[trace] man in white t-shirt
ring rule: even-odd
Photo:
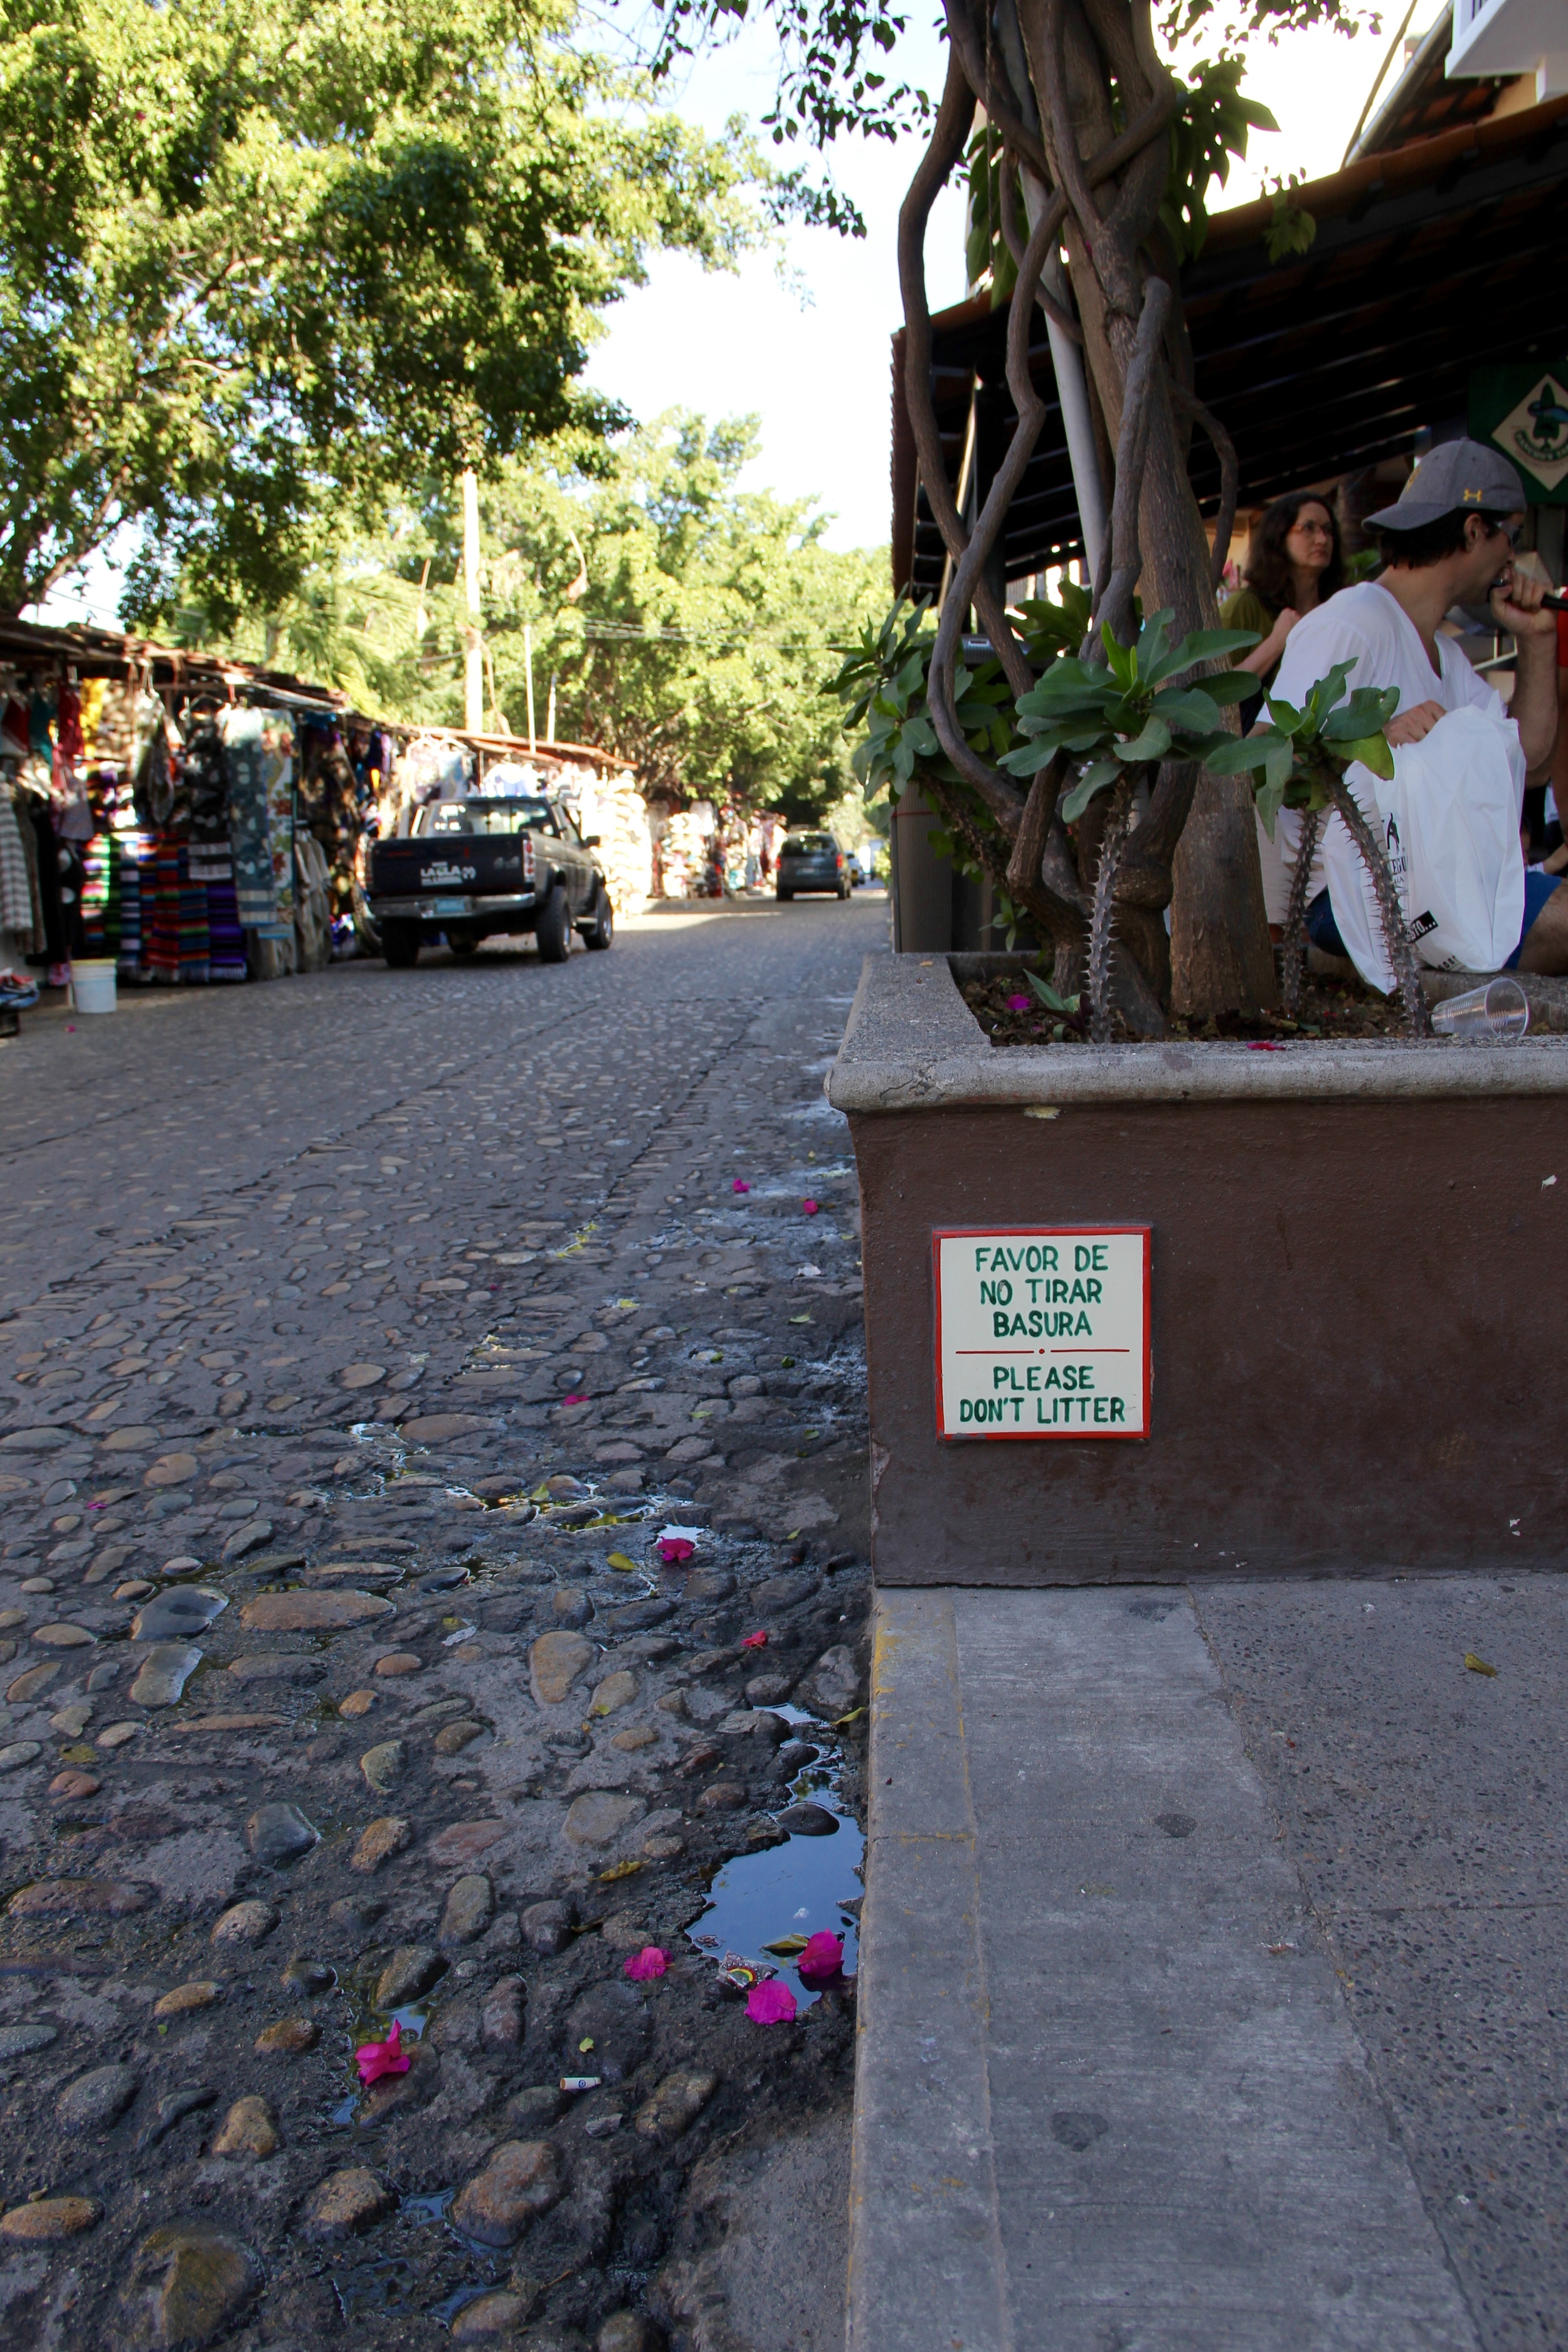
[[[1290,632],[1271,693],[1297,706],[1337,662],[1353,661],[1346,689],[1397,688],[1400,700],[1385,732],[1392,746],[1422,740],[1447,713],[1467,706],[1501,713],[1500,698],[1477,674],[1454,640],[1437,633],[1449,609],[1489,601],[1498,626],[1513,635],[1517,649],[1514,692],[1507,712],[1517,727],[1528,773],[1542,772],[1551,761],[1558,730],[1556,616],[1542,607],[1542,586],[1515,571],[1512,557],[1527,503],[1518,473],[1500,454],[1469,439],[1439,445],[1421,460],[1396,503],[1366,518],[1386,566],[1377,579],[1343,589],[1301,619]],[[1560,877],[1528,871],[1523,930],[1508,966],[1540,972],[1568,973],[1568,891],[1557,887]],[[1317,945],[1331,952],[1343,952],[1321,875],[1314,871],[1307,929]],[[1279,821],[1285,857],[1293,862],[1300,818],[1286,811]]]

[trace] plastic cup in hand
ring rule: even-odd
[[[1527,1033],[1530,1007],[1524,992],[1517,981],[1500,976],[1433,1007],[1432,1024],[1436,1034],[1465,1041],[1510,1044],[1519,1042]]]

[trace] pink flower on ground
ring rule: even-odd
[[[737,1177],[732,1182],[732,1192],[737,1194],[744,1194],[749,1193],[751,1187],[748,1181]]]
[[[695,1547],[689,1538],[676,1537],[664,1537],[656,1547],[660,1560],[667,1566],[683,1566],[693,1558]]]
[[[1031,1009],[1032,1001],[1027,994],[1016,993],[1006,999],[1006,1009],[1016,1013]]]
[[[635,1981],[649,1981],[663,1976],[668,1967],[668,1956],[660,1948],[647,1946],[625,1962],[625,1975]]]
[[[747,2015],[755,2021],[764,2024],[794,2021],[797,2013],[797,2004],[795,1995],[788,1987],[776,1980],[769,1980],[755,1985],[747,1995]]]
[[[804,1213],[809,1216],[814,1216],[819,1213],[819,1203],[815,1199],[809,1198],[803,1201],[802,1205]]]
[[[840,1937],[829,1931],[820,1931],[811,1936],[797,1958],[796,1969],[803,1979],[828,1978],[841,1971],[843,1958],[843,1943]]]
[[[395,2020],[385,2042],[373,2042],[357,2049],[355,2053],[362,2084],[367,2086],[384,2075],[409,2072],[411,2060],[402,2050],[400,2022]]]
[[[767,1630],[761,1630],[742,1638],[741,1646],[750,1649],[758,1649],[767,1644],[768,1637]]]
[[[588,1392],[573,1392],[564,1396],[562,1401],[563,1405],[568,1407],[578,1405],[589,1401]]]

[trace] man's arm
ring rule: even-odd
[[[1542,606],[1543,589],[1541,583],[1517,572],[1508,591],[1494,594],[1490,605],[1500,626],[1514,636],[1517,653],[1514,689],[1508,710],[1517,725],[1528,774],[1533,776],[1551,763],[1556,741],[1558,722],[1556,615]]]

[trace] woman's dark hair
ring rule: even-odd
[[[1461,552],[1465,546],[1465,527],[1468,516],[1479,513],[1489,532],[1498,532],[1511,518],[1507,512],[1479,509],[1473,507],[1453,509],[1432,522],[1405,531],[1371,525],[1371,534],[1377,542],[1384,566],[1394,565],[1413,569],[1424,569],[1452,554]]]
[[[1331,561],[1320,577],[1319,596],[1321,603],[1345,584],[1345,574],[1339,524],[1330,498],[1320,492],[1305,491],[1279,499],[1268,507],[1253,533],[1245,574],[1246,583],[1271,611],[1279,612],[1290,605],[1294,593],[1291,567],[1284,542],[1306,504],[1318,505],[1328,516],[1332,534]]]

